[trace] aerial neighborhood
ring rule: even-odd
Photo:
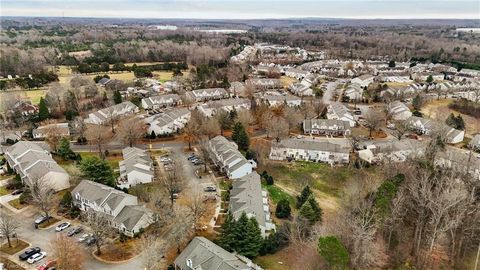
[[[381,25],[388,36],[367,23],[364,28],[347,24],[305,22],[293,25],[274,21],[238,23],[183,21],[168,21],[168,25],[131,21],[63,20],[30,20],[6,20],[2,31],[0,83],[0,205],[1,269],[166,269],[170,270],[357,269],[417,269],[472,269],[480,239],[480,201],[478,197],[480,174],[480,35],[456,32],[454,28],[437,25],[412,27]],[[34,54],[48,59],[31,64],[26,56]],[[409,38],[416,42],[390,43]]]

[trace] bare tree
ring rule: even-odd
[[[107,236],[111,230],[110,221],[106,215],[93,211],[84,212],[84,216],[87,226],[91,229],[94,239],[95,237],[96,251],[97,255],[101,255],[101,247]]]
[[[289,126],[287,121],[282,117],[274,117],[267,126],[267,130],[270,135],[278,142],[282,139],[289,136]]]
[[[248,128],[254,121],[254,119],[250,111],[251,110],[240,110],[237,114],[237,121],[241,123],[245,128]]]
[[[204,138],[200,140],[199,145],[199,153],[204,162],[204,172],[207,172],[207,161],[209,158],[209,141],[205,138]]]
[[[372,137],[372,132],[378,129],[385,118],[384,113],[383,111],[377,110],[369,109],[367,113],[365,115],[366,126],[369,130],[369,137]]]
[[[62,132],[60,128],[56,125],[54,123],[50,123],[52,124],[49,124],[43,128],[43,132],[45,135],[45,141],[47,142],[50,147],[52,152],[57,152],[58,145],[62,137]]]
[[[290,107],[289,107],[285,109],[285,118],[288,124],[288,132],[290,133],[292,129],[299,126],[302,122],[303,118],[301,114],[295,109]]]
[[[97,148],[99,154],[102,159],[106,158],[105,157],[104,154],[103,147],[108,141],[110,137],[109,130],[107,127],[98,125],[89,125],[86,130],[85,135],[89,143]]]
[[[184,130],[184,137],[188,144],[188,149],[191,150],[192,150],[192,143],[194,143],[198,138],[200,131],[200,127],[198,124],[198,122],[192,121],[191,121],[185,125]]]
[[[201,191],[201,187],[196,187],[198,188],[195,188],[189,199],[187,206],[192,217],[193,221],[193,228],[197,228],[199,220],[203,217],[207,209],[205,204],[203,195]]]
[[[70,270],[80,270],[84,269],[84,265],[86,258],[82,248],[77,242],[63,234],[58,234],[56,238],[51,242],[52,249],[53,251],[53,255],[56,259],[56,264],[59,269]]]
[[[323,101],[322,99],[314,99],[316,100],[312,101],[312,106],[316,116],[318,119],[322,115],[325,110],[327,106],[326,105]]]
[[[184,183],[184,177],[180,162],[178,161],[173,161],[172,165],[169,170],[166,171],[164,176],[162,179],[164,188],[168,195],[170,200],[171,208],[173,211],[173,207],[175,199],[175,195],[179,192],[180,192],[183,187]]]
[[[143,137],[146,133],[147,129],[145,123],[140,119],[133,117],[134,118],[127,119],[121,122],[118,130],[118,134],[124,143],[132,147],[135,142],[136,142]]]
[[[28,184],[32,201],[36,206],[38,206],[43,213],[45,217],[50,217],[50,211],[53,206],[53,200],[54,190],[50,183],[49,183],[44,180],[36,178],[38,179],[32,179]]]
[[[151,270],[160,269],[159,263],[162,261],[162,257],[165,253],[167,244],[164,239],[156,237],[152,235],[144,235],[140,241],[139,250],[141,254],[141,258],[142,264],[145,270]]]
[[[114,135],[115,133],[115,126],[119,119],[119,117],[112,108],[105,110],[105,115],[107,119],[107,123],[109,124],[111,128],[111,131]]]
[[[11,240],[11,238],[16,236],[18,228],[20,227],[20,224],[17,219],[13,216],[9,214],[4,210],[0,210],[0,234],[4,237],[6,237],[7,241],[9,247],[12,247]]]
[[[220,126],[218,122],[215,118],[210,118],[206,119],[203,119],[201,122],[200,130],[200,134],[207,136],[209,139],[219,134],[220,134]]]
[[[393,135],[400,141],[405,134],[410,130],[410,127],[407,121],[394,121],[395,128],[392,131],[392,135]]]

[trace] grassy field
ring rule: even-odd
[[[291,203],[289,204],[293,207],[295,204],[295,198],[281,189],[280,187],[273,185],[262,185],[263,188],[268,191],[269,195],[269,197],[273,202],[273,203],[277,204],[280,200],[285,199]]]
[[[40,98],[45,96],[46,92],[45,90],[24,90],[20,91],[15,91],[13,92],[21,97],[19,98],[29,99],[32,103],[33,104],[38,104],[40,100]],[[0,93],[0,104],[2,104],[2,99],[5,94],[4,92]],[[0,110],[2,109],[0,106]]]
[[[2,196],[6,195],[10,193],[5,187],[6,186],[0,186],[0,196]]]

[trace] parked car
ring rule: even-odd
[[[195,162],[194,161],[194,165],[201,165],[205,164],[203,160],[200,159]]]
[[[85,244],[88,246],[90,246],[96,243],[96,238],[93,236],[89,237],[89,238],[85,240]]]
[[[170,195],[169,198],[172,198],[173,196],[173,199],[177,199],[179,195],[177,194],[179,193],[173,193],[171,197]]]
[[[39,266],[37,270],[49,270],[56,265],[56,261],[52,260],[48,260],[48,261]]]
[[[93,235],[91,234],[85,233],[87,234],[84,234],[80,237],[79,237],[77,241],[81,243],[82,242],[83,242],[87,239]]]
[[[13,195],[18,195],[23,193],[23,190],[19,189],[15,190],[10,194]]]
[[[76,227],[71,229],[67,232],[67,236],[71,237],[77,234],[82,232],[83,230],[83,228],[81,227]]]
[[[43,252],[36,253],[29,258],[28,258],[27,262],[31,264],[32,264],[39,261],[47,256],[47,253],[43,251]]]
[[[52,217],[41,216],[39,217],[36,219],[35,219],[34,223],[37,225],[41,224],[45,222]]]
[[[33,247],[26,250],[21,254],[19,255],[19,259],[22,261],[24,261],[31,257],[33,255],[40,252],[42,250],[38,247]]]
[[[207,192],[216,192],[216,187],[212,186],[208,186],[204,188],[204,191]]]
[[[56,227],[55,231],[56,230],[58,232],[62,231],[67,228],[71,225],[69,222],[64,222],[60,224]]]

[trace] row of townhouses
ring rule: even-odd
[[[133,114],[139,112],[139,108],[130,101],[126,101],[100,110],[89,114],[88,118],[84,120],[86,123],[93,124],[102,125],[108,123],[112,119],[113,119]]]
[[[152,211],[145,207],[138,204],[137,197],[108,186],[88,180],[82,180],[71,192],[74,205],[78,207],[82,211],[93,211],[97,213],[105,215],[109,220],[110,226],[116,229],[120,232],[132,237],[137,233],[146,228],[154,222],[154,216]]]
[[[449,126],[443,123],[435,121],[431,119],[424,118],[415,116],[412,116],[406,120],[410,128],[417,133],[427,135],[427,136],[440,135],[444,136],[447,143],[454,144],[462,142],[464,139],[465,131],[456,129]]]
[[[187,92],[187,97],[189,97],[192,101],[199,102],[204,101],[222,99],[227,98],[230,96],[224,88],[209,88],[207,89],[202,89],[194,90]]]
[[[44,125],[32,130],[32,135],[34,139],[42,139],[47,137],[52,133],[58,136],[63,137],[69,137],[70,135],[70,129],[68,123],[54,123],[56,124],[52,124]]]
[[[122,154],[123,158],[119,163],[120,174],[117,185],[121,188],[129,188],[134,186],[138,184],[142,184],[149,183],[153,181],[154,174],[153,163],[149,153],[145,150],[139,148],[133,147],[127,147],[122,150]]]
[[[182,103],[180,96],[176,94],[168,94],[164,95],[154,96],[142,99],[141,103],[143,108],[147,110],[153,109],[157,109],[169,107],[176,106]]]
[[[248,174],[252,173],[254,165],[249,161],[239,152],[238,147],[235,142],[228,141],[225,137],[221,136],[217,136],[209,141],[209,150],[211,159],[220,170],[222,172],[226,174],[228,178],[233,179],[240,178]]]
[[[350,124],[346,121],[330,119],[307,119],[303,121],[303,130],[304,134],[320,135],[339,136],[347,136],[351,134],[350,128]]]
[[[184,128],[188,122],[191,116],[191,112],[186,108],[178,107],[176,108],[167,109],[161,113],[145,118],[144,120],[148,127],[147,131],[149,135],[153,132],[157,135],[166,135],[175,133]]]
[[[400,101],[395,101],[388,104],[387,107],[388,114],[395,120],[401,120],[403,121],[408,119],[412,116],[412,112],[410,110],[405,104]]]
[[[355,119],[351,112],[348,110],[346,106],[341,103],[337,102],[328,105],[327,110],[327,119],[340,120],[345,121],[349,123],[350,127],[355,127],[356,123]]]

